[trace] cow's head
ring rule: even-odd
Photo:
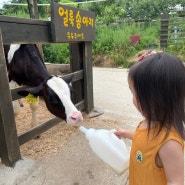
[[[23,90],[19,91],[18,94],[22,96],[26,96],[30,93],[35,96],[42,96],[46,104],[47,108],[51,113],[60,118],[65,120],[69,124],[75,124],[83,120],[82,114],[77,109],[74,105],[71,100],[71,87],[69,84],[69,80],[66,79],[65,82],[62,78],[55,76],[50,76],[52,77],[42,83],[38,86],[37,87],[33,87]]]

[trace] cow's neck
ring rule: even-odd
[[[26,85],[32,87],[40,85],[40,84],[50,78],[51,75],[49,74],[47,70],[45,71],[42,70],[39,74],[39,71],[37,72],[24,73],[20,74],[10,73],[9,76],[10,79],[15,81],[20,85]]]

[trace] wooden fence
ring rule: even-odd
[[[15,43],[24,44],[32,43],[36,44],[49,43],[69,43],[70,47],[70,63],[71,73],[67,75],[73,75],[72,85],[74,89],[74,100],[73,102],[78,109],[89,113],[94,108],[93,91],[92,68],[92,42],[95,37],[95,30],[94,26],[95,20],[95,16],[93,12],[84,11],[74,8],[56,4],[57,3],[51,3],[51,21],[44,21],[32,19],[26,19],[4,16],[0,16],[0,156],[2,163],[8,166],[13,166],[20,158],[21,160],[20,145],[25,143],[62,121],[62,120],[56,117],[17,136],[16,125],[12,105],[12,101],[21,98],[16,92],[24,87],[19,88],[14,90],[10,90],[8,81],[6,65],[4,54],[3,45]],[[75,23],[79,27],[71,27],[66,16],[70,12],[71,20],[73,13],[77,19],[73,19],[73,26]]]
[[[168,46],[173,45],[184,45],[185,43],[185,17],[182,17],[170,18],[169,14],[162,14],[161,19],[161,24],[160,41],[160,48],[162,49],[166,49]]]

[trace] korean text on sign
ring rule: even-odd
[[[77,15],[74,15],[74,11],[72,10],[62,8],[64,7],[59,7],[58,11],[59,15],[59,16],[63,17],[63,23],[64,27],[67,27],[72,26],[72,27],[76,26],[77,29],[81,29],[81,26],[84,25],[87,27],[89,26],[94,27],[94,18],[91,18],[87,16],[81,16],[79,9],[76,14]]]

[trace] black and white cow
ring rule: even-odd
[[[51,113],[60,118],[65,120],[69,124],[75,124],[83,120],[82,114],[77,109],[74,105],[71,100],[70,81],[65,81],[61,78],[57,76],[52,76],[48,71],[43,61],[39,51],[36,45],[32,44],[13,44],[9,45],[4,45],[4,49],[9,81],[13,80],[19,85],[26,85],[30,87],[24,90],[19,90],[18,94],[24,97],[28,95],[29,93],[37,97],[39,96],[43,98],[48,109]]]

